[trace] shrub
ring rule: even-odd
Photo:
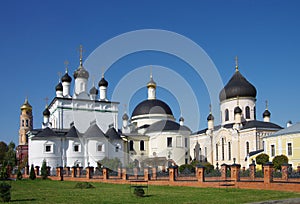
[[[259,154],[256,158],[256,163],[260,165],[263,165],[267,163],[268,161],[269,163],[269,156],[267,154],[261,153],[263,154]]]
[[[134,190],[134,194],[139,197],[143,197],[145,193],[143,189],[143,188],[136,187]]]
[[[179,171],[180,173],[184,173],[186,171],[193,173],[195,172],[195,168],[190,164],[184,164],[180,166],[179,167]]]
[[[0,198],[2,202],[9,202],[11,199],[10,188],[11,190],[11,185],[8,184],[4,182],[3,182],[1,183],[0,184]]]
[[[274,165],[274,169],[281,170],[281,166],[284,164],[287,164],[288,163],[288,159],[287,156],[283,155],[278,155],[280,156],[275,156],[272,161],[273,165]]]
[[[41,169],[41,178],[43,179],[47,179],[48,175],[46,161],[44,158]]]
[[[95,188],[93,185],[87,182],[78,182],[80,183],[76,183],[75,188],[83,189],[94,188]]]
[[[20,170],[21,169],[18,169],[17,176],[17,180],[22,180],[23,176],[22,178],[22,174]]]
[[[31,180],[35,180],[36,179],[36,175],[34,169],[34,165],[32,164],[30,169],[30,173],[29,177]]]

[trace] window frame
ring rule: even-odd
[[[173,144],[172,137],[167,137],[167,146],[168,148],[172,148],[173,146],[173,145],[172,142]]]

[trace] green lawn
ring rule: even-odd
[[[300,193],[282,192],[259,190],[228,189],[208,188],[182,187],[158,186],[149,186],[148,196],[144,197],[136,197],[130,189],[128,185],[122,185],[99,183],[91,183],[96,187],[91,189],[76,189],[75,186],[77,182],[42,180],[25,180],[21,181],[12,181],[8,182],[12,185],[11,193],[12,201],[16,203],[96,203],[175,203],[242,203],[269,200],[273,200],[289,198],[300,197]]]

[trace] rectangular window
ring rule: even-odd
[[[176,139],[176,147],[182,147],[182,137],[181,136],[177,136]]]
[[[29,122],[27,118],[26,120],[26,127],[30,126],[29,125]]]
[[[103,150],[103,145],[101,144],[100,143],[97,147],[97,151],[100,152],[104,151]]]
[[[188,148],[188,138],[185,138],[185,148]]]
[[[205,147],[205,159],[207,159],[207,147]]]
[[[167,147],[172,147],[172,137],[167,137]]]
[[[51,145],[46,145],[45,148],[45,152],[51,152]]]
[[[231,160],[231,144],[232,143],[228,142],[228,160]]]
[[[271,145],[271,157],[274,157],[275,155],[275,145]]]
[[[115,152],[119,152],[119,146],[116,146],[115,148]]]
[[[74,145],[74,152],[79,152],[79,145]]]
[[[290,156],[292,155],[292,143],[289,143],[287,144],[288,156]]]

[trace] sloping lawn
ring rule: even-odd
[[[42,180],[23,180],[21,181],[11,181],[9,182],[12,186],[11,192],[12,202],[17,203],[98,203],[168,203],[241,203],[254,202],[266,200],[276,200],[280,199],[300,197],[299,193],[259,190],[229,189],[207,188],[183,187],[159,186],[149,186],[148,194],[144,197],[138,197],[133,194],[128,185],[123,185],[99,183],[90,183],[96,188],[82,189],[75,188],[77,182]]]

